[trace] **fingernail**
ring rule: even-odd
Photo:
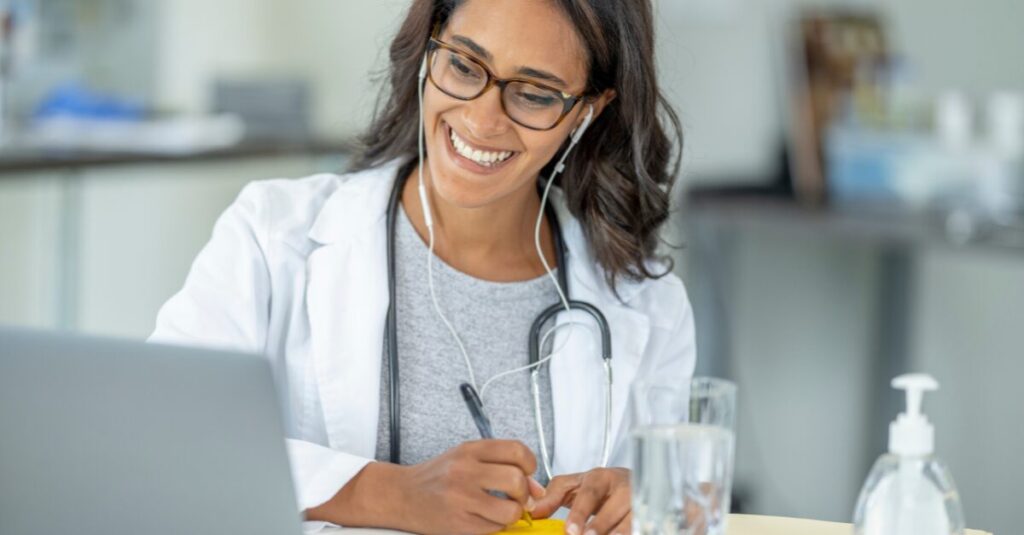
[[[574,523],[570,523],[567,529],[567,534],[570,535],[579,535],[580,529],[579,525]]]
[[[527,511],[532,513],[534,511],[536,504],[533,498],[529,497],[526,503],[526,509]]]
[[[592,529],[588,529],[585,534],[586,535],[597,535],[597,533],[596,531]]]

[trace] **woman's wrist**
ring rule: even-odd
[[[342,526],[363,527],[400,528],[405,524],[407,501],[401,494],[404,487],[402,481],[404,472],[409,468],[394,464],[381,462],[370,462],[352,478],[335,496],[325,503],[306,511],[306,519],[328,521]]]

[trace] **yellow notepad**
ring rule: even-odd
[[[500,532],[499,535],[504,534],[525,534],[548,535],[563,535],[565,532],[565,524],[563,520],[553,519],[535,519],[532,526],[528,525],[525,521],[520,521]]]

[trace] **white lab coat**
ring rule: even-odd
[[[374,458],[377,432],[385,318],[388,305],[385,213],[399,161],[378,168],[346,175],[321,174],[302,179],[257,181],[247,185],[216,223],[211,239],[196,258],[182,290],[161,307],[151,341],[225,348],[263,354],[270,360],[284,410],[288,448],[300,511],[321,504],[329,499]],[[604,312],[611,330],[614,385],[612,399],[613,465],[625,465],[625,437],[630,425],[627,403],[630,384],[640,378],[686,381],[692,374],[695,361],[694,327],[690,305],[681,281],[673,275],[637,283],[625,281],[618,284],[622,303],[610,291],[589,251],[579,223],[568,213],[561,191],[554,187],[551,198],[561,224],[566,245],[571,298],[593,303]],[[602,445],[605,383],[597,341],[585,329],[575,328],[576,333],[562,346],[568,328],[558,331],[553,348],[563,347],[550,362],[555,437],[553,467],[556,473],[582,472],[598,465]],[[573,320],[590,321],[585,314],[572,313]],[[571,314],[561,313],[558,322],[569,320]]]

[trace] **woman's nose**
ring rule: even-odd
[[[510,126],[510,120],[504,112],[501,101],[501,90],[495,85],[475,99],[465,102],[463,110],[463,121],[471,135],[480,139],[493,138],[507,132]]]

